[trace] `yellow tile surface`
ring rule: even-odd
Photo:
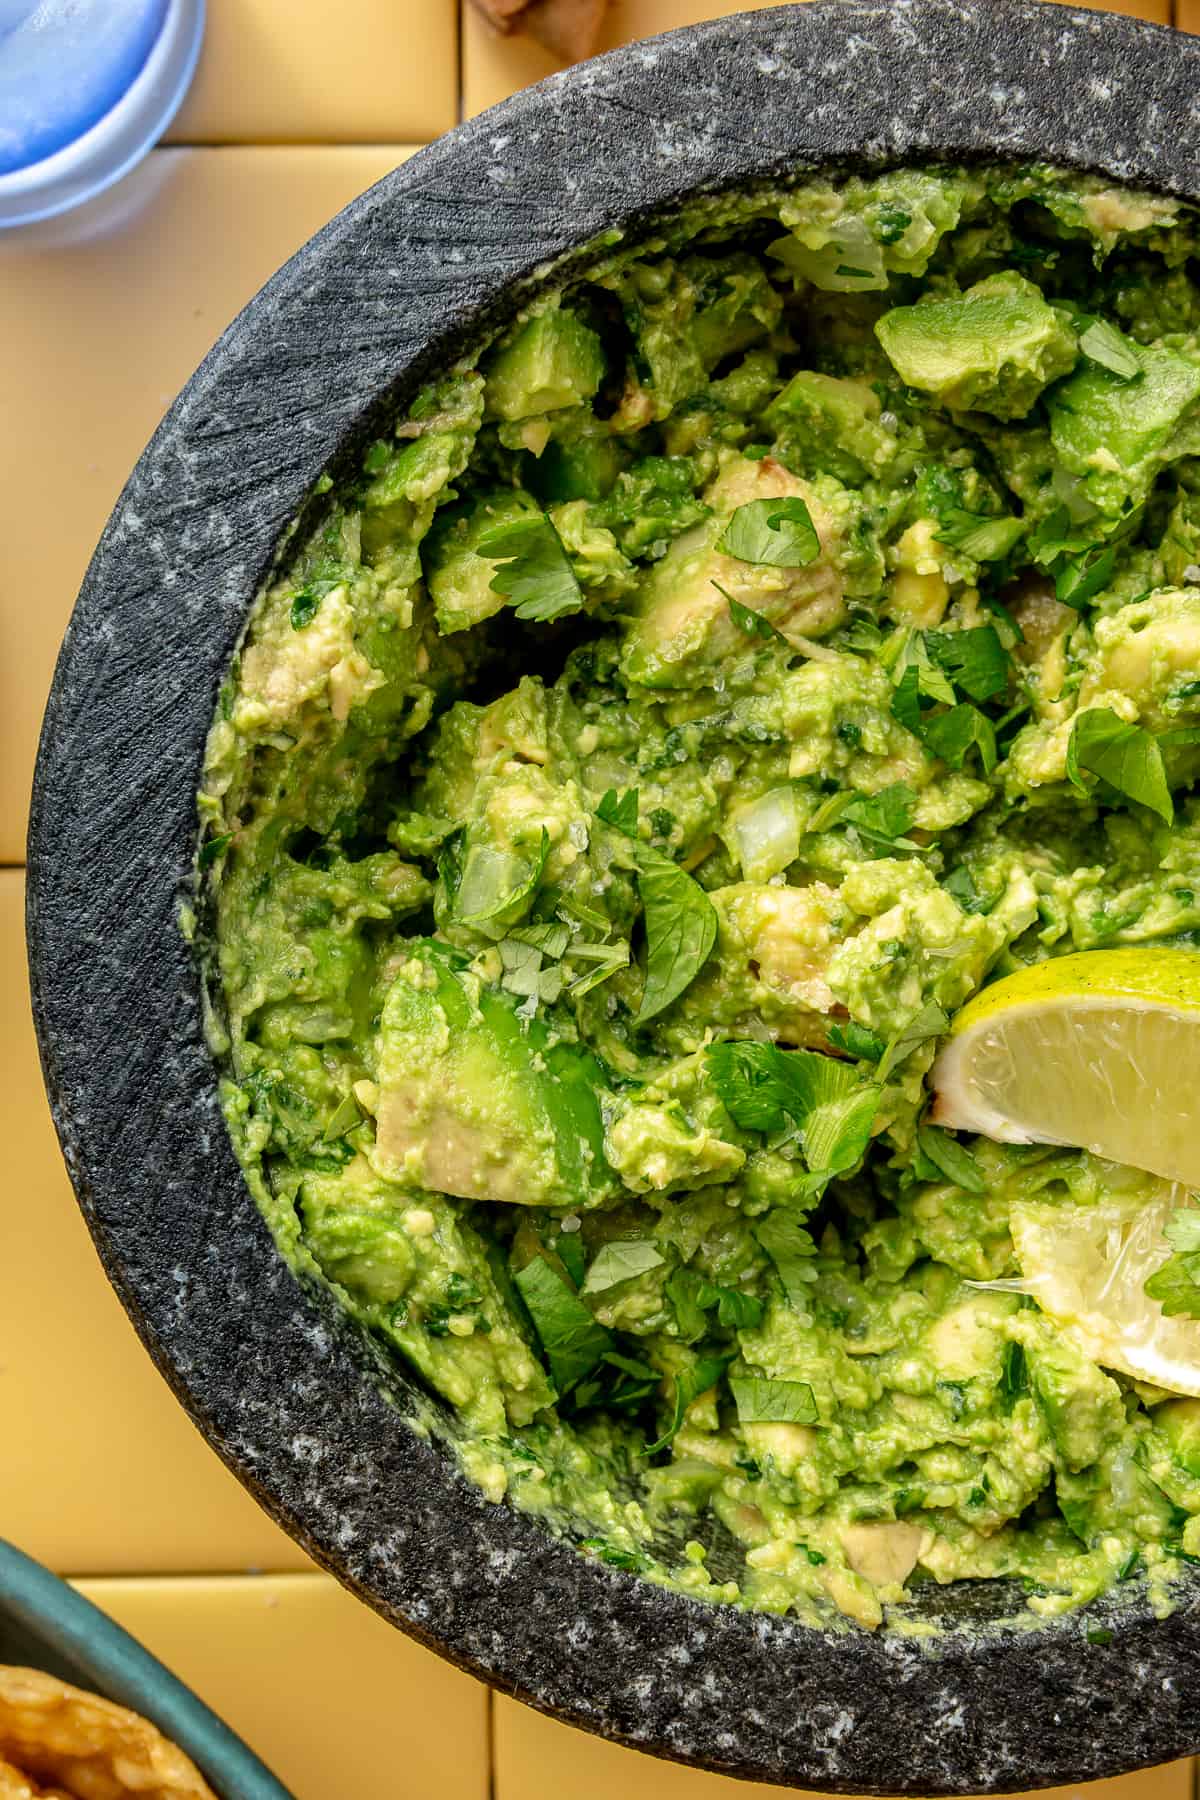
[[[648,1800],[762,1800],[771,1795],[796,1797],[798,1790],[743,1782],[690,1769],[619,1747],[550,1720],[497,1695],[494,1718],[494,1800]],[[1182,1761],[1116,1780],[1094,1783],[1081,1788],[1044,1789],[1038,1800],[1191,1800],[1193,1763]]]
[[[206,35],[194,84],[168,136],[175,142],[409,143],[425,141],[452,127],[457,117],[457,0],[340,0],[336,8],[321,0],[208,0]]]
[[[0,1534],[59,1570],[82,1572],[311,1567],[303,1553],[271,1522],[207,1447],[152,1365],[103,1275],[70,1189],[46,1107],[28,1010],[23,937],[23,874],[0,869],[0,1140],[5,1146],[4,1204],[0,1208]]]
[[[486,24],[469,0],[462,0],[462,96],[464,117],[468,117],[561,68],[562,64],[539,46],[519,36],[501,37]],[[680,26],[741,11],[762,10],[776,0],[613,0],[598,50],[603,51]]]
[[[11,528],[0,534],[0,863],[21,861],[36,736],[55,656],[92,549],[130,468],[174,395],[227,323],[281,262],[342,206],[410,153],[399,147],[165,150],[154,152],[128,191],[133,215],[93,241],[52,247],[0,237],[0,340],[6,347],[0,442],[0,487]]]
[[[1164,25],[1172,23],[1171,8],[1172,0],[1086,0],[1088,9],[1124,14]],[[1059,4],[1070,5],[1078,4],[1079,0],[1058,0]],[[1179,0],[1183,4],[1187,4],[1189,0]]]
[[[488,1800],[486,1689],[405,1638],[330,1580],[319,1575],[274,1578],[79,1582],[80,1590],[141,1640],[243,1736],[300,1800]]]
[[[470,116],[559,69],[563,65],[542,48],[518,36],[502,37],[487,26],[470,0],[461,0],[463,11],[462,35],[464,116]],[[599,50],[608,50],[634,40],[705,19],[725,16],[738,11],[762,10],[776,0],[613,0]],[[1171,0],[1087,0],[1095,9],[1132,14],[1161,23],[1170,23]],[[1192,28],[1200,30],[1200,0],[1176,0],[1180,6],[1190,8],[1196,23]],[[1079,0],[1060,0],[1065,5]]]

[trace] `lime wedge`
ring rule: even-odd
[[[1122,1193],[1117,1185],[1093,1206],[1048,1201],[1015,1202],[1010,1215],[1010,1227],[1025,1290],[1092,1361],[1173,1392],[1200,1398],[1200,1321],[1187,1317],[1168,1317],[1144,1291],[1144,1282],[1172,1253],[1161,1229],[1172,1213],[1189,1202],[1187,1192],[1169,1183],[1154,1183],[1150,1192]]]
[[[1200,1188],[1200,953],[1179,949],[1132,948],[1081,953],[1045,961],[993,983],[962,1009],[932,1071],[936,1123],[1006,1142],[1072,1145],[1191,1188]]]

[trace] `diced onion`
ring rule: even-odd
[[[799,855],[800,826],[792,787],[785,786],[771,790],[739,812],[733,822],[735,842],[744,877],[753,881],[766,881],[785,870]]]

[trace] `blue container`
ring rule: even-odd
[[[0,1663],[40,1669],[143,1715],[189,1755],[222,1800],[294,1800],[290,1794],[252,1752],[210,1709],[123,1629],[49,1571],[0,1538]]]
[[[204,0],[0,0],[0,228],[39,221],[82,204],[113,184],[140,160],[169,124],[186,92],[194,71],[203,32]]]

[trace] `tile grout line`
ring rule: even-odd
[[[487,1800],[497,1800],[496,1700],[495,1690],[489,1685],[485,1685],[485,1719],[487,1776],[485,1794]],[[1199,1796],[1193,1795],[1191,1800],[1200,1800]]]
[[[455,36],[457,93],[456,98],[457,123],[464,123],[465,110],[465,10],[468,0],[456,0],[455,13]]]

